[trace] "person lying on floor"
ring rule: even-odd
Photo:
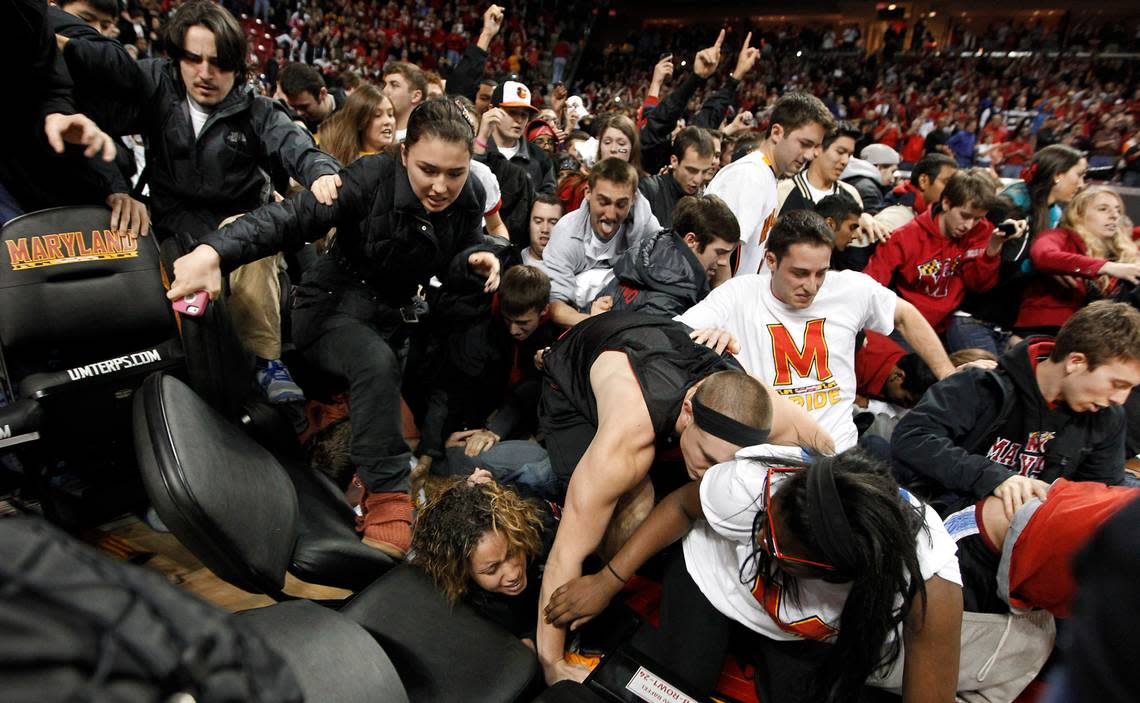
[[[470,476],[453,481],[419,510],[413,529],[410,562],[426,571],[442,595],[451,603],[462,600],[470,605],[483,617],[505,628],[533,649],[542,570],[554,536],[560,514],[558,506],[547,501],[525,498],[515,488],[497,484],[486,470],[476,470]]]

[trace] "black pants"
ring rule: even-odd
[[[815,682],[831,648],[830,644],[810,640],[778,641],[767,638],[731,620],[714,608],[689,575],[682,550],[678,550],[666,570],[663,586],[659,628],[652,656],[695,688],[694,695],[709,696],[717,683],[730,642],[755,667],[757,696],[764,703],[796,703],[811,699]],[[860,700],[884,700],[880,696],[890,699],[888,694],[865,688]],[[737,574],[726,574],[722,578],[737,578]]]
[[[344,379],[349,383],[350,420],[352,425],[351,458],[366,488],[371,492],[408,491],[411,453],[404,439],[400,392],[406,346],[400,335],[385,338],[373,325],[361,321],[341,318],[336,326],[329,324],[302,350],[304,357],[324,371]]]
[[[597,432],[596,426],[579,412],[560,389],[555,389],[548,382],[543,385],[539,401],[539,412],[540,426],[545,436],[544,443],[550,458],[552,470],[557,481],[560,498],[564,498],[572,474]]]

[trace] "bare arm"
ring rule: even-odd
[[[903,633],[905,649],[903,679],[903,702],[908,703],[954,701],[957,687],[960,652],[960,635],[963,609],[962,588],[954,583],[935,576],[926,581],[925,609],[922,599],[915,599],[906,618]]]
[[[581,562],[600,545],[617,502],[622,495],[636,487],[647,475],[654,456],[655,434],[644,398],[623,352],[603,352],[591,368],[591,384],[597,399],[599,429],[575,470],[569,485],[561,522],[546,564],[539,603],[537,639],[537,651],[549,685],[566,676],[561,672],[565,637],[564,630],[545,623],[543,611],[555,589],[581,574]]]
[[[809,412],[794,402],[780,395],[765,384],[772,403],[772,422],[769,443],[784,446],[799,446],[817,451],[822,454],[833,454],[835,450],[833,439],[811,416]]]
[[[954,369],[937,334],[917,309],[910,303],[900,298],[897,303],[895,317],[895,326],[913,349],[927,364],[938,380],[953,373]]]

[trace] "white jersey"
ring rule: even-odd
[[[785,397],[804,407],[831,436],[838,452],[856,445],[858,434],[851,414],[857,387],[854,363],[856,335],[865,328],[888,335],[893,331],[897,295],[862,273],[851,271],[829,272],[810,307],[796,310],[776,299],[771,290],[771,275],[735,277],[714,289],[705,299],[675,319],[695,329],[716,328],[727,330],[737,339],[741,350],[737,357],[746,370]]]
[[[721,169],[706,188],[705,193],[718,196],[723,199],[738,221],[741,235],[739,262],[734,275],[759,273],[763,264],[767,236],[777,217],[777,179],[774,167],[766,154],[757,150]]]
[[[762,445],[739,451],[735,460],[712,467],[702,478],[700,496],[705,519],[697,522],[684,540],[683,549],[688,573],[712,605],[725,616],[770,639],[782,641],[802,639],[829,641],[838,634],[841,615],[851,588],[851,583],[833,583],[812,579],[800,579],[798,600],[785,598],[777,585],[764,583],[764,578],[756,573],[753,559],[753,523],[757,513],[766,509],[764,502],[767,467],[751,457],[788,455],[788,447]],[[956,544],[933,509],[925,505],[925,527],[915,536],[918,561],[923,580],[937,576],[961,586],[962,581],[956,555]],[[785,474],[774,477],[773,489],[776,493]],[[913,505],[919,505],[919,500],[899,489]]]

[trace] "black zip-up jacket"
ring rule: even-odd
[[[671,228],[673,211],[678,201],[686,195],[674,177],[672,173],[666,173],[642,177],[640,180],[638,188],[650,203],[651,210],[661,226],[665,228]]]
[[[683,313],[706,297],[711,289],[708,276],[695,255],[680,235],[670,230],[661,230],[655,234],[642,237],[638,244],[624,253],[614,265],[614,279],[598,294],[611,296],[613,303],[611,311],[635,312],[672,318]]]
[[[918,476],[913,486],[922,495],[933,498],[943,495],[942,505],[949,508],[959,502],[945,492],[975,501],[991,494],[998,485],[1019,471],[1048,482],[1060,477],[1117,485],[1123,481],[1125,420],[1123,408],[1112,407],[1096,412],[1074,412],[1063,405],[1050,409],[1041,394],[1029,356],[1030,346],[1047,339],[1029,338],[1008,352],[994,371],[972,368],[955,373],[930,388],[916,407],[903,417],[892,436],[893,462]]]
[[[277,102],[255,94],[249,85],[239,83],[211,112],[200,134],[195,138],[185,91],[176,62],[167,59],[138,61],[126,75],[116,76],[116,90],[127,90],[108,114],[114,134],[143,134],[147,140],[147,180],[149,184],[154,227],[158,236],[187,235],[196,241],[216,229],[223,219],[255,209],[266,202],[269,191],[266,173],[273,172],[274,161],[292,177],[307,187],[319,177],[339,172],[340,164],[331,156],[319,150],[306,130],[293,123]]]
[[[387,154],[362,157],[341,172],[342,185],[332,206],[321,205],[308,190],[282,202],[269,204],[202,238],[201,242],[215,248],[221,258],[223,272],[284,250],[299,248],[303,243],[323,237],[332,226],[338,229],[332,248],[305,272],[297,292],[296,309],[319,320],[333,316],[351,320],[378,321],[383,326],[400,324],[400,308],[409,304],[420,285],[426,285],[434,274],[442,279],[449,266],[467,268],[466,256],[477,251],[493,251],[481,235],[484,194],[476,179],[468,179],[455,202],[440,213],[429,214],[414,193],[403,165]],[[324,330],[337,323],[325,321]]]

